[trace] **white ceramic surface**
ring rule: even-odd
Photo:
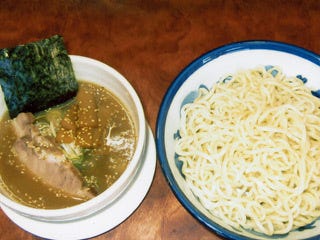
[[[214,83],[222,78],[227,74],[232,74],[239,70],[250,69],[260,66],[266,66],[271,65],[280,67],[286,75],[291,76],[301,75],[307,79],[307,85],[317,90],[320,89],[320,58],[315,54],[298,47],[282,43],[265,41],[255,41],[253,42],[244,42],[227,45],[207,53],[197,59],[184,69],[171,85],[164,98],[159,113],[157,123],[157,149],[161,166],[171,188],[178,199],[187,210],[197,219],[210,229],[225,237],[233,239],[320,239],[320,218],[314,223],[285,235],[279,235],[270,237],[242,229],[235,229],[225,223],[218,218],[209,213],[200,203],[188,187],[180,169],[179,162],[176,158],[174,148],[174,140],[178,133],[180,118],[180,109],[185,103],[193,101],[198,89],[201,85],[211,88]]]

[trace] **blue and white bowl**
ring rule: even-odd
[[[242,69],[252,69],[258,66],[269,66],[271,65],[280,67],[286,76],[298,76],[307,82],[305,84],[314,89],[320,89],[320,57],[314,53],[299,47],[283,43],[271,41],[248,41],[229,44],[213,50],[201,56],[184,69],[173,82],[165,95],[159,111],[156,129],[156,137],[158,156],[164,174],[171,188],[175,195],[181,203],[194,217],[207,227],[222,236],[233,239],[320,239],[320,217],[314,222],[306,226],[290,232],[284,235],[269,236],[252,232],[244,229],[235,229],[211,214],[203,207],[187,185],[185,180],[181,172],[181,165],[175,154],[174,145],[174,141],[179,128],[180,114],[180,110],[183,105],[193,101],[200,86],[205,86],[210,89],[214,83],[227,74],[234,73]]]

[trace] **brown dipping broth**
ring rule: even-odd
[[[79,81],[79,92],[84,90],[88,92],[95,100],[97,108],[97,113],[100,136],[104,143],[86,151],[85,158],[79,169],[83,177],[88,181],[94,181],[96,194],[100,194],[114,183],[124,171],[133,155],[136,144],[136,134],[132,120],[122,103],[111,93],[103,87],[84,81]],[[9,194],[11,198],[21,203],[35,208],[52,209],[64,208],[84,202],[85,200],[75,198],[64,193],[45,184],[38,178],[28,171],[28,170],[13,154],[11,150],[13,144],[16,138],[10,123],[8,113],[6,113],[2,118],[0,122],[1,135],[0,140],[0,184]],[[70,108],[77,102],[73,99],[72,101],[59,107],[64,114]]]

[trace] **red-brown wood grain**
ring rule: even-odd
[[[178,1],[159,1],[93,0],[89,1],[81,0],[1,0],[0,5],[0,48],[13,46],[58,34],[63,36],[70,54],[86,56],[102,61],[116,69],[126,77],[136,90],[142,101],[147,119],[154,133],[158,111],[165,92],[174,79],[183,68],[198,56],[221,45],[233,42],[247,40],[272,40],[281,41],[297,45],[320,54],[320,2],[316,0],[246,0]],[[176,199],[168,186],[158,163],[156,173],[150,191],[138,209],[125,221],[114,229],[93,239],[99,240],[116,239],[196,239],[205,240],[222,238],[204,227],[188,213]],[[30,239],[40,239],[21,229],[9,220],[0,209],[0,239]]]

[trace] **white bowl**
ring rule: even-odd
[[[65,221],[74,220],[86,217],[117,201],[117,197],[129,186],[130,182],[134,180],[137,171],[142,163],[147,140],[146,135],[147,128],[143,108],[138,95],[130,84],[122,75],[112,68],[103,63],[86,57],[78,56],[70,56],[73,66],[76,78],[80,80],[86,80],[104,86],[119,98],[127,108],[133,120],[135,128],[137,132],[137,144],[133,156],[126,169],[116,182],[101,194],[83,203],[71,207],[60,209],[48,210],[32,208],[18,203],[10,199],[2,192],[0,192],[0,203],[21,215],[38,220],[47,221]],[[1,91],[0,102],[0,117],[7,110]]]
[[[175,195],[184,207],[197,219],[204,225],[224,237],[232,239],[320,239],[320,219],[298,230],[292,231],[287,234],[268,237],[262,234],[258,234],[242,229],[235,229],[211,214],[203,207],[187,185],[185,180],[181,172],[181,164],[177,159],[174,148],[174,141],[179,128],[180,114],[180,110],[183,105],[194,100],[197,95],[198,87],[203,85],[210,89],[214,83],[227,74],[234,73],[240,70],[247,69],[251,69],[262,65],[266,66],[271,65],[280,67],[286,75],[291,76],[301,75],[308,80],[306,84],[313,88],[320,89],[320,60],[319,56],[302,48],[278,42],[264,41],[246,41],[223,46],[207,53],[203,55],[194,61],[181,72],[171,85],[163,99],[158,116],[156,130],[156,141],[159,160],[164,174],[171,188]]]

